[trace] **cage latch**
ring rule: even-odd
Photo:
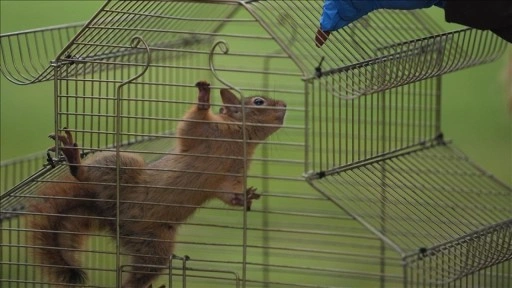
[[[325,59],[325,55],[324,57],[323,55],[317,67],[315,67],[315,75],[317,78],[321,78],[323,76],[322,67],[321,69],[322,64]]]
[[[50,151],[47,151],[46,156],[47,154],[47,161],[48,165],[49,165],[53,168],[57,167],[56,166],[55,162],[53,158],[50,153]]]
[[[420,247],[418,251],[420,256],[424,257],[428,257],[427,256],[428,249],[425,247]]]
[[[437,144],[440,145],[445,145],[447,144],[444,138],[444,135],[441,131],[434,139]]]
[[[69,61],[70,62],[68,62],[70,66],[76,63],[77,61],[75,60],[83,60],[83,57],[76,56],[69,53],[67,53],[64,57],[65,59]]]

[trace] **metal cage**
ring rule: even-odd
[[[330,41],[319,50],[310,36],[316,29],[323,1],[244,1],[232,0],[168,1],[107,1],[88,22],[1,35],[1,71],[6,78],[21,85],[54,80],[55,108],[55,134],[69,126],[84,155],[107,151],[117,153],[132,152],[141,155],[149,163],[172,153],[179,136],[175,130],[186,110],[197,102],[195,82],[206,78],[212,85],[212,109],[220,108],[219,89],[228,87],[244,98],[262,94],[287,102],[285,124],[253,153],[249,171],[235,175],[243,178],[243,188],[258,187],[262,197],[254,202],[251,211],[229,207],[216,200],[205,204],[189,220],[171,224],[180,226],[171,258],[152,283],[153,287],[396,287],[512,287],[512,189],[472,162],[443,135],[440,121],[442,74],[493,61],[505,51],[506,43],[488,32],[468,29],[445,32],[423,11],[377,11],[331,35]],[[19,174],[4,187],[1,204],[1,287],[49,287],[60,283],[50,283],[40,271],[43,265],[32,260],[33,247],[26,240],[31,232],[24,222],[26,217],[43,217],[24,209],[28,202],[49,200],[36,193],[41,187],[60,183],[70,169],[59,152],[63,149],[57,142],[57,153],[39,170],[28,168],[33,175]],[[86,246],[75,249],[90,279],[84,287],[117,287],[132,272],[127,252],[119,245],[122,236],[89,231]],[[118,179],[112,189],[117,189],[116,204],[127,185]],[[14,176],[12,163],[5,163],[2,174]],[[255,142],[246,138],[235,140],[220,139],[227,143],[242,141],[245,147]],[[117,211],[117,232],[124,220]],[[247,164],[250,155],[245,152],[241,160]],[[119,160],[112,168],[122,170]],[[177,203],[168,209],[183,209]],[[199,155],[207,160],[216,155]],[[145,183],[151,189],[159,183]],[[242,127],[251,127],[243,118]]]

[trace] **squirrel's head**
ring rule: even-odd
[[[219,112],[220,114],[233,119],[233,121],[239,122],[243,122],[242,105],[245,109],[245,121],[247,124],[250,138],[254,140],[263,140],[279,129],[282,126],[286,112],[286,104],[284,101],[276,100],[262,96],[254,96],[244,98],[243,106],[241,100],[228,89],[221,89],[220,92],[223,104]]]

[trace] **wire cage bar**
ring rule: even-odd
[[[53,75],[50,63],[78,31],[83,27],[85,23],[74,23],[30,30],[0,35],[0,58],[1,60],[0,71],[4,77],[14,83],[22,85],[30,84],[53,79]]]
[[[511,216],[510,202],[512,190],[470,160],[442,135],[440,75],[494,60],[501,55],[507,44],[488,32],[465,29],[449,32],[441,30],[424,11],[383,11],[372,14],[334,34],[325,48],[317,49],[309,32],[315,31],[322,1],[178,1],[107,1],[93,17],[74,31],[73,25],[1,35],[3,76],[20,85],[54,79],[55,107],[55,135],[70,130],[84,157],[114,153],[116,161],[103,166],[88,162],[90,167],[104,169],[107,180],[85,182],[106,197],[101,198],[41,195],[36,191],[76,182],[69,174],[71,166],[60,153],[66,147],[57,142],[57,152],[46,167],[25,180],[17,178],[2,195],[0,211],[5,216],[0,227],[2,240],[1,285],[24,287],[50,287],[54,284],[40,272],[45,265],[34,260],[34,251],[39,248],[28,241],[33,230],[26,222],[34,217],[57,217],[61,222],[72,218],[111,223],[112,231],[47,231],[64,237],[76,235],[89,237],[82,247],[52,247],[65,253],[74,251],[89,279],[84,287],[117,287],[139,269],[158,276],[152,281],[153,287],[457,287],[507,287],[512,285]],[[229,108],[218,95],[227,87],[245,101],[265,96],[286,102],[285,124],[252,124],[244,111],[240,129],[279,127],[278,132],[265,139],[253,139],[243,132],[241,138],[213,138],[206,135],[183,136],[180,124],[202,122],[182,117],[200,98],[195,83],[201,79],[210,81],[212,111],[223,113]],[[194,183],[210,177],[234,177],[243,191],[256,186],[262,198],[235,208],[216,200],[203,204],[132,201],[122,197],[126,191],[139,191],[141,195],[176,189],[180,183],[136,183],[116,177],[110,182],[107,175],[137,170],[164,175],[182,173]],[[125,250],[122,244],[127,239],[149,243],[160,238],[152,234],[123,234],[122,226],[131,221],[151,225],[180,226],[176,239],[166,241],[176,246],[165,262],[136,263],[129,260],[148,251]],[[110,205],[112,211],[79,216],[70,210],[57,215],[25,209],[12,210],[15,205],[56,200],[70,200],[86,205]],[[242,154],[181,153],[176,146],[184,141],[219,142],[229,146],[243,144]],[[198,210],[188,219],[155,219],[126,216],[120,205],[173,211]],[[18,47],[28,44],[32,50],[51,45],[51,67],[32,65],[34,54]],[[155,165],[161,158],[178,156],[196,163],[186,169]],[[183,187],[183,193],[217,193],[221,198],[234,191],[212,185],[206,192],[192,185]],[[147,167],[125,167],[119,159],[128,152],[142,156]],[[220,171],[215,164],[224,161],[241,164],[249,170]],[[50,45],[34,39],[51,39],[63,32],[66,40]],[[250,156],[247,147],[258,146]]]
[[[2,185],[0,188],[1,194],[7,191],[12,189],[15,185],[19,184],[22,180],[27,178],[39,171],[46,161],[46,152],[39,152],[33,154],[22,157],[4,161],[0,162],[0,166],[2,178]]]

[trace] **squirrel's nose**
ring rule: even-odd
[[[287,106],[287,104],[283,101],[278,101],[277,106],[286,108]]]

